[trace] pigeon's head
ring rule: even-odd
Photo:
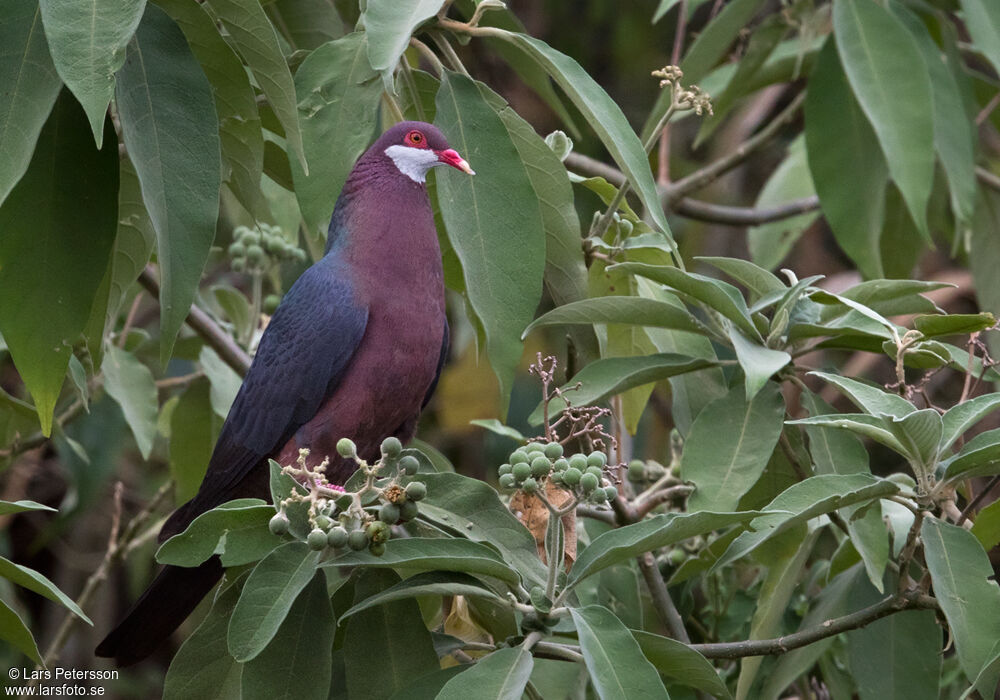
[[[418,183],[423,183],[430,168],[441,165],[448,165],[471,175],[475,174],[465,159],[456,151],[450,147],[445,137],[437,127],[423,122],[409,121],[397,124],[384,133],[376,142],[372,149],[384,153],[401,173]]]

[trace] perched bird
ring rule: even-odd
[[[258,349],[224,424],[198,494],[169,517],[160,534],[161,541],[184,530],[199,514],[236,497],[269,498],[269,457],[283,464],[294,464],[301,448],[308,448],[310,467],[330,457],[327,475],[331,483],[342,483],[354,472],[354,464],[337,456],[335,444],[342,437],[353,439],[363,459],[377,459],[381,440],[394,435],[404,442],[413,436],[420,412],[432,394],[447,354],[449,340],[440,250],[424,179],[430,168],[444,164],[474,175],[467,162],[451,147],[437,127],[421,122],[403,122],[386,131],[357,162],[340,193],[331,219],[324,257],[305,271],[286,294],[262,336]],[[122,621],[98,646],[95,653],[126,666],[144,659],[176,629],[221,577],[223,570],[216,556],[196,568],[165,566]]]

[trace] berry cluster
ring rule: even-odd
[[[244,226],[234,228],[234,241],[228,249],[232,269],[237,272],[262,272],[275,263],[285,260],[305,261],[307,257],[305,251],[288,242],[282,235],[279,227],[260,222],[254,229]]]
[[[499,466],[499,485],[506,491],[521,490],[528,494],[539,492],[541,483],[547,478],[554,484],[575,494],[580,501],[586,500],[595,504],[604,504],[618,496],[617,489],[605,475],[607,458],[604,452],[594,451],[589,454],[578,453],[564,458],[563,445],[555,442],[544,443],[532,442],[510,454],[509,462]]]
[[[272,533],[282,535],[290,532],[296,504],[307,504],[307,527],[299,529],[308,531],[305,541],[313,550],[334,549],[367,550],[375,556],[381,556],[391,535],[391,525],[413,520],[419,513],[418,502],[427,495],[426,484],[416,478],[420,463],[413,455],[402,455],[402,445],[396,437],[388,437],[381,443],[381,460],[371,465],[358,457],[355,444],[348,438],[341,439],[336,446],[338,454],[357,463],[364,480],[358,491],[349,491],[327,481],[325,474],[329,459],[311,469],[305,464],[309,451],[301,449],[297,467],[286,466],[281,468],[309,491],[294,491],[277,505],[278,511],[268,524]]]

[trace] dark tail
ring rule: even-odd
[[[190,568],[165,566],[115,629],[107,635],[95,650],[96,656],[114,658],[119,666],[128,666],[143,660],[155,651],[177,628],[189,615],[222,576],[223,568],[216,556],[197,567]]]

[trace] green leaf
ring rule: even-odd
[[[570,610],[577,632],[586,667],[598,696],[603,700],[626,698],[664,698],[669,697],[655,668],[644,656],[638,643],[629,631],[614,614],[602,606],[592,605],[579,609],[574,607]]]
[[[976,314],[922,315],[913,319],[914,328],[922,332],[925,337],[956,335],[965,335],[985,330],[996,325],[998,319],[991,313],[984,312]]]
[[[429,633],[421,617],[419,606],[415,600],[398,600],[356,613],[348,620],[343,646],[345,657],[347,697],[351,700],[386,700],[424,675],[439,669],[439,662]],[[400,577],[389,570],[367,570],[359,576],[355,585],[354,603],[357,604],[398,583]]]
[[[684,480],[695,483],[696,489],[689,499],[689,509],[728,511],[735,509],[740,499],[757,481],[763,472],[781,433],[785,407],[778,385],[773,383],[764,388],[751,400],[747,402],[742,385],[731,389],[728,394],[712,402],[696,418],[684,446],[680,467]],[[729,436],[725,441],[718,438],[723,434]]]
[[[653,15],[652,23],[657,23],[666,13],[680,2],[680,0],[660,0],[660,1]]]
[[[622,263],[609,269],[635,274],[669,286],[686,296],[706,304],[729,320],[746,335],[755,340],[761,341],[760,334],[751,320],[745,301],[737,289],[727,283],[695,273],[689,273],[670,266],[659,266],[642,263]]]
[[[992,657],[993,646],[1000,637],[1000,590],[995,582],[989,580],[994,574],[986,553],[974,535],[963,529],[934,518],[926,518],[922,524],[921,531],[925,558],[937,600],[947,620],[961,666],[970,681],[974,681],[981,670]],[[995,685],[1000,669],[996,669],[992,680]]]
[[[274,25],[281,33],[282,38],[287,40],[293,52],[314,50],[328,41],[336,38],[344,33],[344,26],[351,23],[341,21],[334,3],[323,0],[277,0],[265,7]]]
[[[218,354],[209,346],[205,344],[200,351],[198,360],[210,382],[210,402],[216,415],[224,419],[228,414],[242,383],[242,377],[220,358]]]
[[[684,309],[658,300],[629,296],[611,296],[578,300],[555,308],[536,319],[523,331],[522,338],[538,327],[558,325],[618,323],[660,327],[699,333],[703,332],[704,328],[693,315]]]
[[[871,438],[889,447],[904,457],[909,455],[907,450],[894,434],[889,425],[891,419],[865,414],[838,413],[831,415],[823,415],[785,422],[790,425],[817,426],[847,430],[863,436]]]
[[[104,386],[108,393],[120,405],[143,459],[148,459],[157,433],[158,405],[158,393],[151,371],[132,354],[114,344],[108,344],[101,367],[105,380]]]
[[[806,147],[809,167],[823,213],[838,243],[867,278],[883,276],[879,238],[884,216],[888,169],[875,133],[852,93],[831,37],[820,52],[809,80],[809,87],[804,105]],[[843,177],[844,172],[850,172],[852,177]]]
[[[993,473],[1000,469],[1000,428],[980,433],[966,443],[958,454],[942,462],[945,469],[945,479],[967,478]]]
[[[717,63],[727,54],[730,47],[741,31],[747,26],[763,0],[735,0],[726,4],[714,19],[699,34],[686,53],[681,65],[684,75],[684,84],[692,84],[700,82]]]
[[[156,559],[159,563],[187,567],[195,567],[208,559],[214,554],[220,554],[224,566],[237,566],[257,561],[281,544],[281,540],[270,532],[266,526],[275,513],[274,506],[264,504],[239,506],[240,501],[225,504],[201,514],[181,533],[173,536],[161,545],[156,554]]]
[[[349,552],[326,562],[322,566],[363,566],[369,569],[405,567],[410,570],[423,571],[443,570],[486,575],[514,584],[520,581],[519,574],[505,563],[503,557],[491,548],[477,542],[460,539],[440,538],[418,538],[390,539],[382,556],[375,556],[367,552]]]
[[[78,605],[61,591],[50,580],[40,573],[30,568],[15,563],[3,557],[0,557],[0,577],[6,579],[15,585],[26,588],[52,601],[60,604],[89,625],[94,625]]]
[[[863,304],[882,315],[895,315],[921,313],[944,313],[933,302],[921,294],[952,286],[947,283],[917,280],[885,279],[873,279],[856,284],[843,292],[841,298]]]
[[[21,500],[14,502],[0,500],[0,516],[29,511],[43,511],[58,512],[57,510],[48,506],[29,500]]]
[[[774,374],[786,366],[792,359],[790,354],[781,350],[775,350],[750,341],[741,333],[734,328],[730,328],[729,333],[737,358],[745,376],[745,396],[752,400]]]
[[[0,29],[0,85],[4,85],[4,98],[0,105],[0,202],[1,204],[27,169],[38,137],[59,93],[61,82],[53,64],[44,32],[38,3],[34,0],[13,0],[4,6],[4,21]]]
[[[479,174],[470,177],[455,171],[438,173],[436,179],[438,201],[449,239],[461,262],[468,299],[485,331],[487,355],[501,386],[501,400],[504,407],[508,404],[514,373],[521,358],[523,347],[518,337],[534,315],[542,289],[545,238],[540,210],[529,177],[503,122],[485,99],[474,81],[455,73],[446,73],[437,97],[436,123],[447,136],[452,146],[465,156],[474,167],[480,167]]]
[[[726,685],[709,661],[699,653],[680,641],[643,631],[632,629],[631,634],[639,644],[643,654],[653,665],[659,673],[677,681],[685,687],[701,690],[717,698],[728,700],[732,697]]]
[[[157,0],[157,4],[169,14],[182,30],[193,53],[199,62],[212,87],[217,115],[224,180],[243,206],[258,220],[268,218],[260,189],[260,181],[263,165],[264,142],[255,94],[246,70],[240,59],[222,36],[204,5],[183,0]]]
[[[322,573],[316,572],[296,599],[268,646],[244,666],[242,681],[242,700],[326,700],[330,693],[332,662],[329,651],[333,645],[336,624],[325,577]]]
[[[33,636],[16,611],[9,607],[4,601],[0,599],[0,639],[6,642],[40,666],[45,667]]]
[[[437,696],[437,700],[466,700],[473,697],[484,700],[520,700],[530,677],[533,666],[533,656],[522,646],[500,649],[481,658],[470,668],[462,672],[447,682]]]
[[[366,33],[371,37],[367,50],[368,60],[372,68],[383,75],[386,90],[392,92],[393,88],[391,81],[392,73],[409,44],[410,37],[419,25],[436,15],[442,5],[441,0],[370,0],[367,4],[363,18]]]
[[[610,530],[598,536],[581,552],[569,573],[566,586],[573,587],[585,578],[603,569],[633,558],[647,551],[671,545],[689,538],[748,521],[759,515],[756,511],[721,513],[701,510],[687,513],[669,513],[651,517],[634,524]]]
[[[918,462],[926,469],[932,469],[936,462],[939,444],[942,438],[943,422],[940,413],[935,409],[929,408],[912,412],[901,418],[884,416],[887,425],[893,434],[905,448],[907,456]]]
[[[432,570],[415,575],[368,598],[350,608],[339,617],[338,624],[343,624],[346,618],[369,608],[394,601],[424,596],[452,596],[456,595],[491,598],[505,605],[507,601],[473,577],[463,573],[439,571]],[[409,564],[404,564],[405,568],[410,569]]]
[[[933,180],[934,154],[933,111],[927,108],[932,102],[931,84],[923,58],[914,38],[885,8],[869,0],[838,0],[833,7],[834,36],[840,57],[853,92],[872,125],[887,160],[890,174],[900,190],[918,230],[929,240],[926,211]]]
[[[660,204],[655,184],[642,143],[631,128],[620,108],[590,75],[575,61],[539,40],[525,34],[504,32],[501,38],[523,47],[558,84],[585,118],[622,171],[630,181],[652,220],[661,231],[670,237],[670,229]]]
[[[274,637],[299,594],[312,581],[320,553],[313,551],[303,542],[293,541],[282,545],[274,550],[254,568],[247,580],[230,621],[227,640],[230,654],[238,661],[244,662],[251,660],[263,651]]]
[[[986,188],[981,188],[970,241],[969,267],[971,271],[979,308],[991,312],[1000,318],[1000,277],[994,273],[1000,266],[1000,246],[997,246],[993,232],[1000,229],[1000,194]],[[1000,342],[989,339],[989,333],[986,340],[995,355],[1000,349]],[[964,367],[968,362],[966,350],[966,359],[962,360],[960,366]]]
[[[453,473],[422,474],[428,492],[427,496],[420,504],[420,518],[453,535],[479,542],[486,542],[499,550],[504,560],[528,582],[544,585],[546,578],[546,569],[538,557],[534,537],[500,500],[495,490],[481,481]]]
[[[579,382],[583,386],[567,395],[575,406],[593,405],[611,396],[620,394],[632,388],[645,385],[682,374],[716,366],[714,361],[667,353],[630,357],[612,357],[591,363],[573,377],[573,381],[562,388],[564,392]],[[530,424],[535,425],[542,423],[542,408],[540,404],[527,419]],[[550,404],[550,414],[554,414],[565,406],[561,400],[553,400]]]
[[[215,233],[221,180],[220,147],[217,118],[211,87],[190,51],[183,33],[164,11],[150,4],[129,47],[126,61],[118,76],[116,99],[124,140],[142,186],[143,199],[157,235],[158,262],[160,267],[161,363],[165,365],[172,352],[173,342],[190,309]]]
[[[210,402],[210,383],[206,378],[194,382],[185,390],[170,417],[170,435],[169,458],[171,475],[176,484],[175,497],[178,505],[187,501],[196,494],[206,472],[222,421],[213,412]]]
[[[720,270],[744,286],[752,293],[752,302],[771,294],[783,292],[787,289],[785,284],[777,277],[768,270],[752,262],[737,258],[702,256],[695,256],[695,260],[707,263]]]
[[[233,45],[253,74],[269,105],[283,128],[285,138],[307,174],[308,172],[296,107],[296,91],[291,73],[281,51],[279,39],[259,0],[211,0],[208,4],[227,31]]]
[[[974,50],[981,52],[992,64],[995,70],[1000,74],[1000,7],[988,0],[960,0],[961,7],[964,14],[964,23],[973,40]]]
[[[105,316],[105,329],[114,328],[114,323],[132,285],[136,281],[148,262],[156,241],[156,234],[143,202],[140,182],[130,158],[125,158],[121,160],[118,200],[118,223],[111,260],[108,300]]]
[[[977,513],[971,531],[981,543],[984,550],[988,551],[1000,544],[1000,499],[985,507]]]
[[[858,503],[867,503],[898,492],[899,488],[893,482],[875,477],[869,474],[830,474],[810,477],[791,486],[771,501],[762,511],[775,511],[752,520],[749,530],[740,534],[712,568],[716,570],[748,554],[769,539],[792,527],[824,514]]]
[[[498,419],[477,419],[469,421],[469,423],[486,429],[495,434],[515,440],[523,443],[526,439],[521,432],[509,426],[502,424]]]
[[[295,185],[295,192],[309,236],[325,235],[336,199],[354,164],[367,148],[374,136],[373,123],[383,89],[366,58],[369,34],[356,32],[337,40],[329,42],[310,53],[295,73],[295,87],[298,98],[298,118],[301,126],[303,147],[310,163],[308,177],[296,161],[290,164]]]
[[[902,418],[916,410],[915,406],[898,395],[889,393],[871,384],[829,373],[814,371],[809,373],[833,385],[859,408],[867,413],[875,415],[884,414],[898,418]]]
[[[109,141],[102,151],[95,150],[84,112],[66,91],[59,98],[39,136],[29,168],[0,208],[0,329],[14,363],[34,401],[44,435],[50,435],[54,408],[62,387],[72,349],[89,320],[107,267],[115,234],[117,215],[118,163],[117,143],[110,120],[105,125]]]
[[[199,626],[183,643],[171,662],[164,681],[163,700],[186,700],[190,698],[216,698],[220,700],[240,700],[240,686],[244,666],[229,656],[227,644],[227,633],[230,617],[240,595],[240,586],[230,585],[218,594],[208,614]]]
[[[145,0],[40,0],[39,4],[53,63],[62,80],[79,101],[87,115],[98,149],[102,148],[106,113],[115,89],[115,75],[126,60],[126,48],[143,16]]]

